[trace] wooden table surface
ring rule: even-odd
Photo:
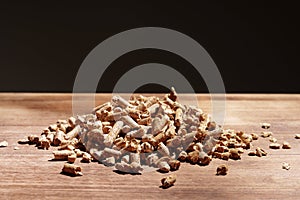
[[[230,160],[226,161],[214,159],[209,166],[201,166],[184,163],[176,173],[178,177],[174,187],[165,190],[160,188],[160,179],[167,175],[156,172],[147,172],[141,175],[122,175],[115,173],[112,169],[96,163],[78,163],[83,169],[83,177],[71,177],[60,174],[63,165],[61,161],[51,161],[53,147],[49,150],[38,150],[33,146],[17,144],[17,140],[31,134],[38,134],[51,123],[55,123],[57,119],[65,119],[72,115],[71,102],[72,94],[47,94],[11,93],[0,93],[0,141],[5,140],[9,143],[8,147],[0,148],[0,199],[61,199],[65,198],[72,199],[149,199],[300,199],[300,140],[294,139],[294,135],[300,132],[300,95],[264,94],[227,94],[226,118],[224,128],[229,128],[259,133],[263,131],[258,124],[262,122],[268,122],[272,124],[271,130],[279,142],[289,141],[293,148],[289,150],[272,150],[268,148],[269,140],[262,138],[253,142],[254,146],[259,146],[266,149],[269,154],[265,157],[251,157],[244,153],[241,160],[237,161]],[[198,96],[200,107],[207,112],[211,111],[209,95],[202,94]],[[229,164],[228,176],[215,176],[216,167],[223,163]],[[110,95],[100,93],[97,97],[97,103],[102,103],[110,100]],[[290,162],[291,170],[282,169],[282,162]],[[182,95],[188,101],[189,95]],[[14,150],[15,146],[19,146],[20,150]]]

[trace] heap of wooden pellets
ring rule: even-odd
[[[41,136],[32,135],[28,137],[28,141],[24,140],[18,143],[27,143],[35,144],[42,149],[48,149],[50,145],[59,147],[53,152],[55,160],[64,160],[68,161],[63,168],[63,172],[73,175],[81,175],[81,168],[69,163],[74,163],[77,158],[81,157],[81,162],[90,162],[93,160],[108,166],[113,166],[117,170],[128,173],[141,173],[146,169],[150,167],[156,169],[161,172],[167,172],[179,169],[181,162],[188,162],[192,164],[207,165],[211,162],[212,158],[217,158],[226,160],[231,159],[235,160],[240,159],[244,149],[249,149],[252,141],[259,137],[255,134],[247,134],[241,131],[225,130],[214,122],[209,115],[196,106],[189,106],[180,104],[177,100],[177,95],[173,87],[171,91],[162,98],[154,97],[146,97],[141,95],[133,96],[128,101],[119,96],[113,96],[111,101],[98,106],[89,114],[69,118],[68,120],[58,120],[56,124],[52,124],[42,132]],[[255,153],[262,155],[261,149]]]

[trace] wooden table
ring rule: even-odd
[[[166,175],[155,172],[148,172],[141,175],[122,175],[115,173],[112,169],[96,163],[85,164],[79,163],[83,169],[84,177],[71,177],[60,174],[63,165],[61,161],[52,162],[52,150],[39,150],[32,146],[17,144],[17,140],[31,134],[40,134],[42,129],[59,119],[65,119],[72,115],[71,104],[72,94],[47,94],[1,93],[0,98],[0,141],[7,140],[10,146],[0,149],[0,195],[0,199],[61,199],[65,198],[76,199],[165,199],[300,199],[300,140],[294,139],[294,135],[300,132],[300,95],[262,94],[227,94],[227,102],[225,128],[229,128],[259,133],[263,130],[259,126],[259,122],[268,122],[272,124],[271,130],[279,142],[289,141],[293,148],[289,150],[272,150],[268,148],[269,139],[260,138],[252,144],[267,149],[268,153],[267,157],[249,157],[246,152],[240,161],[225,161],[214,159],[209,166],[201,166],[184,163],[176,173],[178,177],[175,186],[165,190],[160,188],[160,179]],[[197,97],[200,105],[204,111],[210,111],[210,99],[208,95],[202,94]],[[215,176],[216,167],[223,163],[229,164],[229,173],[225,176]],[[100,103],[110,100],[110,95],[104,94],[99,94],[96,99]],[[290,170],[282,170],[282,162],[288,162],[291,166]],[[18,146],[20,150],[14,150],[14,146]],[[182,97],[188,99],[188,95]]]

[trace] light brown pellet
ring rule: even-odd
[[[81,176],[83,175],[81,171],[81,167],[73,164],[65,163],[63,169],[62,168],[62,173],[64,173],[68,175],[75,176]]]
[[[269,148],[274,149],[280,149],[280,147],[281,145],[277,143],[270,143],[269,146]]]
[[[287,142],[285,140],[282,145],[282,148],[285,149],[291,149],[291,145]]]
[[[175,174],[172,174],[168,176],[163,178],[164,179],[161,179],[162,188],[166,188],[165,189],[170,187],[173,186],[176,181],[177,177]]]
[[[261,123],[261,127],[264,129],[269,129],[271,126],[271,124],[269,123]]]
[[[223,164],[218,166],[216,171],[218,172],[215,174],[220,175],[226,175],[228,170],[228,169],[227,165]]]

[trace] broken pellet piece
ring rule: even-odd
[[[3,141],[1,142],[0,143],[0,147],[7,147],[8,146],[8,142],[7,141]]]
[[[282,145],[282,149],[291,149],[291,146],[288,142],[284,141]]]
[[[275,143],[277,142],[277,139],[273,137],[272,136],[269,140],[270,142]]]
[[[289,170],[290,168],[290,164],[285,162],[283,162],[282,165],[282,169],[284,169]]]
[[[232,159],[236,160],[241,159],[241,157],[238,150],[236,149],[231,149],[229,150],[230,156],[228,156]]]
[[[164,179],[161,179],[162,188],[166,188],[165,189],[170,187],[173,186],[176,181],[177,176],[174,174],[172,174],[168,176],[163,178]]]
[[[101,161],[101,163],[105,165],[106,166],[114,166],[115,164],[115,157],[111,156],[112,157],[108,157]]]
[[[81,167],[73,164],[65,163],[63,169],[62,168],[62,173],[63,173],[73,176],[81,176],[83,175],[81,171]]]
[[[62,150],[60,151],[53,151],[54,159],[55,160],[66,160],[66,161],[68,160],[68,156],[72,155],[74,152],[69,150]]]
[[[228,170],[228,169],[227,165],[223,164],[221,166],[220,164],[217,168],[217,173],[215,174],[220,175],[226,175]]]
[[[300,134],[296,134],[295,137],[295,139],[300,139]]]
[[[261,127],[264,129],[269,129],[271,125],[270,123],[261,123]]]
[[[89,153],[85,152],[84,152],[82,157],[81,162],[86,163],[90,163],[92,161],[92,157]]]

